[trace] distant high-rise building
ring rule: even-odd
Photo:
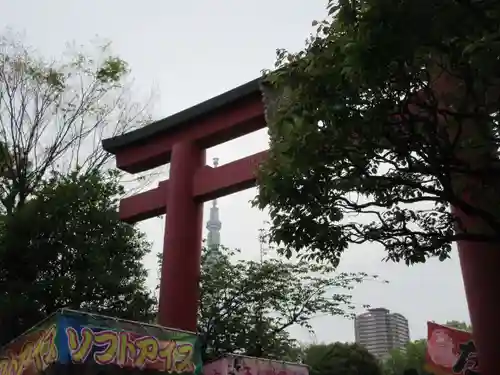
[[[219,209],[217,205],[217,199],[212,200],[212,206],[210,209],[210,216],[207,222],[206,227],[208,231],[207,240],[206,244],[209,252],[209,255],[207,259],[208,262],[212,262],[216,260],[221,254],[219,249],[220,243],[220,232],[222,224],[219,218]],[[214,157],[213,162],[214,167],[218,167],[219,159]]]
[[[355,317],[355,338],[357,343],[365,348],[372,354],[380,359],[385,357],[393,349],[404,347],[410,339],[408,321],[404,316],[398,313],[391,313],[388,309],[382,308],[373,308],[362,314]]]

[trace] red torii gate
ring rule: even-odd
[[[266,127],[259,78],[248,83],[181,112],[126,134],[102,141],[104,149],[116,156],[117,167],[130,173],[139,173],[170,162],[170,179],[159,183],[157,188],[122,200],[120,206],[120,218],[130,223],[167,213],[160,287],[159,323],[165,326],[192,331],[196,331],[198,289],[202,236],[202,203],[255,186],[255,168],[268,154],[264,151],[215,168],[205,165],[205,150],[209,148]],[[458,244],[462,270],[471,319],[474,327],[474,336],[479,348],[484,375],[493,375],[490,364],[495,364],[498,356],[497,341],[500,337],[500,326],[497,321],[500,316],[500,304],[495,287],[500,287],[500,274],[497,267],[500,262],[500,250],[483,244],[462,242]],[[472,220],[461,212],[456,212],[468,223]]]
[[[266,151],[214,168],[205,165],[205,150],[209,148],[266,127],[262,97],[259,87],[260,78],[255,80],[193,107],[142,128],[120,136],[102,141],[104,149],[116,155],[116,167],[131,173],[142,172],[170,162],[170,180],[160,182],[157,188],[122,200],[120,206],[120,219],[129,222],[136,222],[168,212],[166,220],[160,288],[159,313],[159,323],[164,326],[192,331],[196,331],[199,275],[202,238],[202,216],[203,202],[217,198],[255,186],[255,168],[266,156]]]

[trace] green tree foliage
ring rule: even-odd
[[[460,321],[453,320],[445,323],[446,326],[470,332],[472,332],[472,326],[464,322]]]
[[[318,32],[308,40],[306,48],[298,53],[279,51],[276,71],[268,75],[266,89],[270,138],[270,157],[261,170],[258,205],[269,208],[272,221],[271,239],[282,244],[290,256],[294,251],[316,259],[327,259],[336,264],[342,253],[350,244],[379,243],[385,248],[389,259],[408,263],[423,262],[429,257],[448,258],[453,241],[462,240],[500,242],[500,199],[498,193],[498,150],[500,143],[498,120],[500,112],[499,88],[500,46],[497,27],[500,21],[500,3],[494,1],[414,0],[329,0],[327,19],[315,23]],[[477,231],[468,230],[449,212],[450,203],[474,218],[485,228]]]
[[[338,343],[331,344],[311,345],[305,349],[304,363],[310,366],[310,375],[350,375],[354,374],[373,375],[381,375],[381,370],[379,364],[376,358],[365,349],[356,344]]]
[[[394,349],[390,354],[389,358],[383,361],[382,366],[384,375],[403,375],[405,371],[412,369],[416,370],[419,375],[432,375],[425,371],[426,345],[426,339],[409,342],[403,349]]]
[[[117,199],[123,192],[116,173],[101,173],[110,157],[102,150],[100,138],[122,133],[140,124],[145,117],[144,110],[128,98],[127,64],[110,53],[109,44],[91,51],[71,51],[57,61],[49,61],[39,56],[11,35],[0,38],[0,289],[0,344],[12,339],[60,307],[83,309],[129,318],[148,319],[154,302],[145,286],[146,271],[141,263],[142,257],[151,249],[142,234],[132,227],[120,222],[117,215]]]
[[[85,310],[125,318],[150,321],[155,302],[145,285],[147,272],[142,263],[142,259],[150,250],[150,245],[137,229],[119,220],[117,212],[118,199],[123,192],[118,182],[117,174],[113,172],[101,173],[94,171],[83,175],[76,172],[66,175],[54,175],[42,183],[39,188],[24,204],[9,215],[3,215],[0,219],[0,303],[0,344],[7,342],[35,324],[57,309],[63,307]]]
[[[111,155],[104,152],[101,146],[101,139],[126,132],[143,123],[148,117],[144,107],[131,101],[129,93],[130,86],[127,81],[128,69],[127,64],[117,56],[112,55],[109,43],[87,50],[70,49],[60,60],[52,61],[42,58],[10,34],[0,38],[0,175],[0,213],[12,214],[18,206],[23,204],[31,194],[44,185],[44,180],[54,171],[65,173],[76,170],[82,173],[103,167],[110,159]]]
[[[263,356],[285,360],[294,360],[300,352],[295,341],[290,336],[287,329],[292,326],[297,325],[311,329],[309,322],[313,318],[320,315],[336,315],[352,317],[354,306],[349,293],[357,283],[377,278],[361,273],[340,273],[334,274],[331,266],[309,265],[303,262],[286,262],[279,258],[261,261],[233,260],[234,251],[221,247],[217,256],[205,248],[202,255],[201,289],[198,330],[205,347],[205,359],[212,358],[224,353],[238,353],[253,356]]]

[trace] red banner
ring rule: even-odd
[[[432,322],[428,322],[428,335],[427,340],[426,363],[427,370],[436,375],[480,375],[477,353],[474,342],[470,332],[460,330],[437,324]]]

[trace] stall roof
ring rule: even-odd
[[[58,318],[62,316],[67,317],[74,317],[79,319],[86,324],[90,326],[95,326],[108,327],[120,330],[129,331],[145,335],[158,336],[166,332],[171,334],[177,332],[181,334],[187,334],[196,336],[196,333],[172,328],[165,327],[155,324],[128,320],[89,312],[73,310],[66,308],[61,308],[40,322],[35,325],[25,332],[4,345],[0,347],[0,358],[2,352],[11,345],[19,341],[24,341],[25,337],[38,330],[46,325],[57,322]]]

